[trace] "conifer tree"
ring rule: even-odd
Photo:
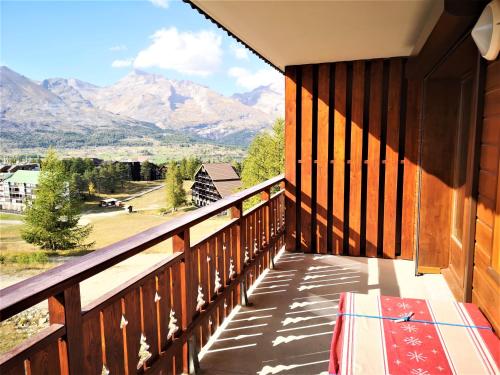
[[[165,181],[166,183],[167,207],[171,208],[175,210],[186,201],[186,193],[183,187],[183,179],[181,174],[179,168],[175,162],[171,162],[167,169],[167,173]]]
[[[54,150],[49,150],[43,164],[43,168],[40,175],[34,201],[26,202],[25,227],[22,232],[22,237],[28,242],[39,246],[43,249],[60,250],[91,247],[93,243],[84,243],[93,228],[89,225],[79,226],[81,203],[77,197],[76,190],[65,173],[63,164]]]

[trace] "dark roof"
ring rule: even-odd
[[[236,191],[242,187],[242,185],[241,180],[237,179],[239,180],[218,181],[214,181],[214,184],[217,190],[221,196],[223,198],[230,195],[235,193]]]
[[[240,178],[230,163],[209,163],[205,164],[202,164],[202,166],[206,171],[214,182],[216,181],[233,180],[240,180]]]

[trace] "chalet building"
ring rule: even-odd
[[[232,194],[242,187],[241,180],[240,178],[230,163],[206,163],[201,165],[197,172],[195,173],[194,182],[192,186],[192,195],[193,203],[198,207],[202,207],[208,205]]]
[[[18,211],[20,212],[24,210],[26,201],[35,199],[35,192],[38,182],[40,171],[24,170],[20,169],[13,173],[0,174],[0,210]]]
[[[40,170],[40,165],[37,163],[19,163],[17,164],[4,164],[0,165],[0,173],[13,173],[19,170],[23,170],[38,171]]]
[[[240,182],[229,164],[203,165],[198,172],[192,194],[200,208],[1,290],[0,315],[1,322],[48,299],[49,325],[0,357],[1,374],[45,373],[50,374],[263,374],[500,374],[500,318],[500,4],[500,0],[344,1],[245,1],[185,0],[196,12],[218,26],[283,75],[285,91],[284,174],[229,195]],[[139,253],[170,240],[172,253],[124,280],[114,280],[103,271]],[[90,277],[109,286],[110,292],[91,301],[84,300]],[[210,219],[229,209],[233,218],[209,233],[200,231],[200,224],[212,227]],[[261,202],[244,211],[244,203],[257,196]]]

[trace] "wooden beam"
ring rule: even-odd
[[[296,205],[297,201],[296,196],[297,192],[296,169],[297,162],[296,149],[296,115],[297,75],[297,67],[286,67],[285,72],[285,213],[286,217],[285,228],[286,234],[285,251],[295,251],[297,239],[296,226]]]
[[[316,212],[316,253],[327,253],[329,245],[327,241],[328,203],[329,163],[328,147],[329,133],[329,123],[330,69],[330,64],[322,64],[319,66],[318,79],[318,110],[317,133],[317,157]]]
[[[347,80],[347,67],[345,62],[336,63],[335,76],[334,123],[334,138],[333,199],[333,233],[332,240],[333,242],[331,246],[333,254],[343,254],[343,243],[344,235],[343,231],[344,221],[344,202],[345,196],[344,192],[345,154],[346,118],[346,102]]]
[[[301,250],[305,252],[311,252],[312,228],[312,142],[313,97],[313,65],[306,65],[302,67],[302,87],[301,94],[302,98],[301,105],[301,174],[301,196],[300,225],[301,229],[300,238]]]
[[[381,165],[380,160],[380,145],[382,112],[383,80],[383,60],[372,61],[370,83],[370,93],[368,135],[367,197],[366,210],[366,257],[377,257],[378,234],[379,196],[379,185],[380,169]]]
[[[349,255],[354,256],[359,256],[361,247],[360,241],[361,237],[361,211],[362,173],[363,127],[363,120],[365,69],[365,63],[362,61],[355,61],[353,65],[352,101],[351,108],[351,128],[350,151],[350,171],[349,208]]]

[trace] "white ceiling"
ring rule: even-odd
[[[443,0],[347,1],[299,1],[287,0],[265,1],[223,0],[190,0],[197,6],[256,51],[283,71],[285,66],[315,63],[414,55],[419,51],[436,23],[443,10]]]

